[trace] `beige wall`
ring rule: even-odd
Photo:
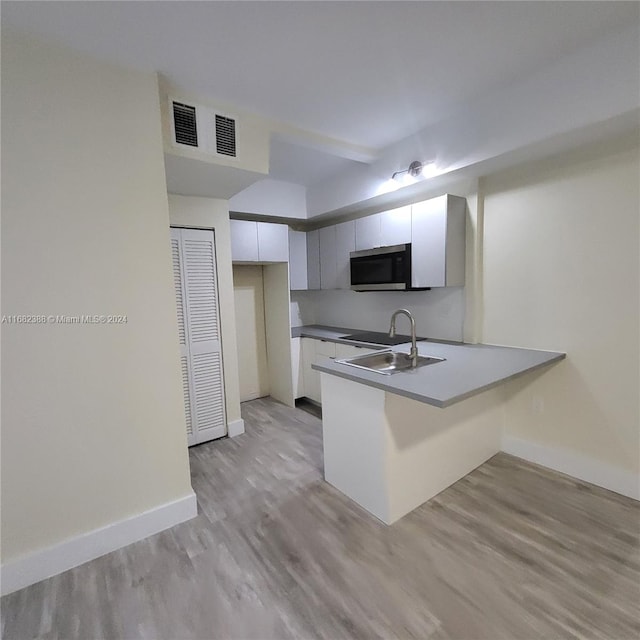
[[[508,387],[509,398],[506,408],[506,435],[577,456],[588,465],[592,462],[632,474],[640,471],[639,358],[639,156],[632,136],[629,141],[616,141],[492,176],[485,181],[484,224],[484,342],[568,352],[567,359],[548,371],[513,382]]]
[[[219,199],[183,196],[169,194],[170,224],[174,226],[213,229],[215,234],[220,311],[227,420],[229,423],[241,419],[240,410],[240,399],[234,299],[230,230],[228,211],[228,201]]]
[[[4,32],[2,42],[2,314],[126,314],[128,322],[120,325],[6,324],[2,327],[2,549],[4,562],[191,494],[169,244],[169,225],[156,76],[127,71]]]
[[[265,264],[263,268],[265,300],[265,317],[270,393],[272,398],[290,406],[295,406],[293,391],[293,383],[291,367],[291,326],[289,320],[289,300],[290,296],[289,275],[289,265],[285,263]]]
[[[259,265],[233,265],[233,273],[236,319],[236,333],[243,338],[237,342],[239,373],[240,401],[243,402],[269,395],[269,377],[265,325],[265,303],[263,277],[263,267]]]

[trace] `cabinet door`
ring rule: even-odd
[[[238,220],[231,220],[230,225],[232,260],[238,262],[256,262],[259,260],[258,247],[257,223],[252,221]]]
[[[320,261],[320,281],[321,289],[337,289],[337,256],[336,233],[336,226],[331,226],[319,229]]]
[[[336,359],[343,359],[355,357],[361,355],[363,355],[377,351],[377,349],[374,349],[352,345],[348,345],[337,343],[336,346]]]
[[[446,196],[442,196],[412,205],[412,285],[419,287],[446,287],[445,272],[446,220]]]
[[[445,195],[412,205],[412,285],[419,287],[463,286],[465,275],[465,245],[466,203],[465,199],[457,196]]]
[[[336,343],[324,340],[315,340],[316,346],[315,350],[316,356],[325,357],[335,358],[336,354]]]
[[[307,267],[308,289],[312,290],[316,290],[320,289],[321,280],[320,279],[320,258],[319,235],[318,229],[313,231],[307,232]]]
[[[350,253],[355,250],[355,221],[350,221],[336,225],[336,254],[337,261],[336,274],[336,284],[338,289],[350,289]]]
[[[355,220],[356,246],[356,250],[363,250],[383,246],[381,235],[381,214],[380,213]]]
[[[257,225],[258,249],[258,257],[260,262],[288,262],[289,256],[288,237],[289,237],[287,225],[282,224],[258,222]]]
[[[307,235],[305,232],[295,231],[289,228],[289,268],[290,290],[306,290],[308,287],[307,274]]]
[[[314,363],[325,357],[334,358],[336,357],[336,343],[322,340],[314,340],[315,344],[315,354]],[[314,384],[317,385],[314,391],[317,395],[314,399],[320,404],[322,401],[320,371],[312,370],[315,375]]]
[[[304,395],[309,398],[320,403],[320,386],[319,373],[310,366],[314,363],[316,356],[316,340],[309,338],[301,338],[303,374]]]
[[[302,338],[292,338],[291,343],[292,374],[293,386],[293,397],[296,399],[305,396],[304,379],[304,366],[302,348]]]
[[[411,226],[412,222],[411,213],[411,205],[387,211],[381,214],[381,237],[383,246],[388,246],[411,243]]]

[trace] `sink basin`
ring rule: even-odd
[[[335,360],[336,362],[386,375],[405,371],[409,371],[413,369],[410,357],[408,353],[386,350],[346,359]],[[416,368],[444,361],[446,359],[434,357],[418,355]]]

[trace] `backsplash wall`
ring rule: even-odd
[[[418,336],[447,340],[462,341],[465,303],[463,287],[451,287],[414,292],[354,292],[346,290],[306,291],[291,291],[291,325],[318,324],[357,329],[380,331],[388,331],[391,315],[396,309],[407,308],[415,317]],[[409,322],[405,319],[399,319],[397,327],[399,333],[409,333]]]

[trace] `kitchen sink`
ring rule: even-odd
[[[345,359],[336,360],[335,362],[386,375],[405,371],[409,371],[413,369],[410,355],[408,353],[385,350],[374,353]],[[438,363],[444,361],[444,358],[425,356],[418,355],[417,360],[416,368]]]

